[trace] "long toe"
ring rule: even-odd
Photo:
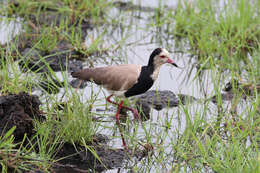
[[[140,120],[141,118],[141,117],[136,109],[134,109],[132,110],[134,117],[135,120]]]

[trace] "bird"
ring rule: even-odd
[[[118,125],[120,133],[122,140],[123,147],[127,150],[129,150],[125,142],[124,137],[120,128],[120,124],[119,115],[122,108],[129,110],[133,113],[135,119],[139,119],[140,117],[136,109],[130,107],[124,106],[124,99],[130,97],[142,94],[149,90],[152,86],[158,77],[160,69],[162,65],[167,63],[172,65],[176,67],[180,67],[170,58],[170,53],[164,48],[157,48],[152,51],[149,59],[148,64],[143,66],[134,64],[126,64],[114,65],[102,67],[90,68],[86,68],[76,72],[71,72],[72,78],[77,78],[81,80],[93,82],[104,87],[110,94],[106,99],[108,102],[118,106],[118,108],[115,116],[116,118],[116,124]],[[113,96],[121,98],[120,104],[111,100],[112,95]]]

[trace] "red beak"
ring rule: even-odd
[[[168,58],[167,63],[174,65],[175,67],[179,67],[178,66],[176,63],[175,64],[173,60],[169,59]]]

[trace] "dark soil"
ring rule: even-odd
[[[12,94],[4,96],[0,96],[0,134],[3,134],[9,130],[14,126],[16,126],[16,128],[13,134],[15,138],[15,142],[19,142],[24,138],[24,134],[27,134],[28,137],[30,137],[34,134],[35,134],[33,122],[34,119],[40,120],[44,120],[45,119],[41,114],[39,107],[41,103],[38,97],[34,95],[30,95],[26,93],[22,92],[18,94]]]
[[[65,143],[61,150],[57,153],[57,158],[65,158],[58,162],[64,166],[60,166],[56,167],[56,170],[63,170],[62,168],[66,167],[70,167],[73,171],[80,170],[87,170],[91,169],[100,172],[106,169],[110,169],[122,167],[123,163],[127,158],[127,152],[126,152],[122,149],[112,149],[107,146],[108,145],[103,145],[89,146],[98,156],[100,158],[97,158],[93,155],[91,151],[86,149],[84,146],[80,146],[79,144],[75,144],[75,146],[69,143]]]

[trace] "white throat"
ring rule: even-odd
[[[156,67],[155,65],[155,68],[152,74],[151,73],[151,77],[153,80],[154,81],[158,78],[160,70],[161,65],[157,65]]]

